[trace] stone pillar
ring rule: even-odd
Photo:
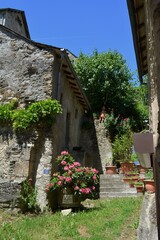
[[[141,212],[139,225],[138,230],[138,240],[158,240],[157,224],[156,219],[156,207],[155,198],[155,194],[153,194],[145,193],[145,195],[143,199],[143,202]]]
[[[47,184],[49,183],[51,174],[52,163],[52,142],[50,139],[46,138],[44,146],[44,151],[42,154],[41,158],[40,158],[37,170],[35,186],[37,190],[37,202],[39,205],[42,211],[44,210],[47,204],[46,195],[45,189]]]

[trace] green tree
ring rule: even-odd
[[[144,118],[146,118],[147,114],[143,107],[145,105],[143,101],[136,101],[139,97],[140,89],[133,84],[133,75],[128,67],[125,59],[119,52],[115,51],[111,51],[99,53],[95,49],[91,55],[86,55],[81,52],[79,58],[75,62],[74,66],[77,74],[81,82],[83,88],[90,102],[93,112],[98,113],[101,111],[103,105],[107,106],[106,107],[106,111],[110,114],[113,109],[115,117],[120,115],[123,118],[130,118],[131,123],[136,130],[140,130],[144,128],[143,124],[138,124],[144,122]],[[143,114],[140,114],[142,110]],[[136,97],[138,93],[138,98]]]

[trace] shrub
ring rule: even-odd
[[[98,176],[98,172],[99,171],[94,168],[84,167],[82,167],[80,163],[75,161],[73,157],[66,151],[62,151],[60,156],[58,156],[57,161],[59,164],[60,168],[60,172],[58,172],[54,173],[52,178],[49,184],[47,184],[46,189],[47,193],[54,190],[59,189],[68,188],[72,188],[74,192],[75,195],[86,196],[91,198],[95,196],[96,190],[96,185],[98,184],[99,180]]]
[[[132,149],[133,142],[132,138],[132,134],[131,131],[128,131],[128,133],[126,133],[119,137],[118,134],[115,139],[115,140],[112,145],[112,149],[113,157],[114,162],[118,161],[129,162],[131,161]]]
[[[40,209],[37,203],[36,199],[37,193],[36,189],[32,186],[32,179],[25,179],[21,184],[21,188],[19,202],[19,206],[22,213],[30,212],[31,213],[37,213],[41,210]]]
[[[107,130],[109,134],[111,141],[113,142],[115,138],[117,135],[120,136],[128,132],[129,130],[130,132],[130,122],[129,118],[124,118],[123,120],[123,118],[120,114],[116,117],[115,117],[113,109],[110,114],[106,114],[105,119],[105,123],[104,121],[105,127]]]

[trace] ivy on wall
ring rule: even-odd
[[[29,129],[37,126],[43,121],[44,121],[48,124],[52,124],[54,122],[56,115],[62,113],[62,109],[61,106],[57,100],[46,99],[48,100],[44,100],[34,103],[33,103],[26,109],[17,109],[18,101],[19,100],[12,100],[10,103],[6,104],[0,105],[0,123],[3,124],[12,124],[14,130],[17,131],[21,131]]]

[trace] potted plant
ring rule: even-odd
[[[144,190],[144,183],[141,181],[137,181],[137,183],[136,181],[134,185],[136,188],[137,192],[143,192]]]
[[[78,207],[80,206],[80,202],[86,198],[91,198],[95,197],[96,193],[96,186],[99,182],[98,170],[94,168],[84,167],[82,167],[80,163],[75,161],[73,157],[66,151],[62,151],[60,156],[57,157],[57,160],[59,168],[59,172],[57,172],[53,173],[53,175],[49,184],[47,184],[46,189],[47,194],[55,190],[58,190],[58,203],[59,207]]]
[[[133,182],[134,182],[138,181],[139,177],[139,176],[128,175],[127,173],[126,173],[123,178],[123,181],[128,183]]]
[[[113,158],[112,157],[108,159],[107,158],[105,169],[106,167],[106,174],[112,174],[110,175],[115,174],[118,173],[116,171],[117,167],[113,164]]]
[[[155,185],[153,177],[153,169],[149,169],[145,174],[144,185],[145,189],[147,192],[151,192],[154,193],[155,191]]]
[[[134,181],[131,179],[129,182],[130,188],[134,188]]]
[[[114,143],[112,144],[112,148],[114,161],[119,162],[120,162],[121,170],[124,174],[128,172],[129,171],[133,171],[134,166],[133,162],[131,158],[132,152],[132,147],[133,143],[132,138],[132,134],[129,130],[128,132],[119,137],[120,136],[116,136]]]

